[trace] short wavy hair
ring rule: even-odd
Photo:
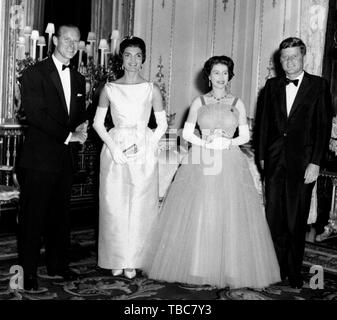
[[[142,52],[142,63],[144,63],[146,59],[146,47],[145,43],[141,38],[133,36],[129,36],[125,38],[124,38],[120,44],[119,48],[120,54],[121,59],[126,48],[131,47],[135,47],[139,48]]]
[[[301,52],[303,56],[306,54],[306,46],[303,41],[299,38],[295,37],[290,37],[284,40],[283,40],[279,46],[279,51],[282,52],[280,51],[287,48],[298,47],[299,47]]]
[[[234,76],[234,63],[232,59],[231,58],[224,55],[220,56],[214,56],[208,59],[205,63],[203,69],[204,75],[208,78],[211,73],[213,66],[217,64],[222,64],[227,66],[229,75],[228,80],[230,81]]]

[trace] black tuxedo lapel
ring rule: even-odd
[[[275,89],[275,96],[276,102],[277,100],[279,104],[281,109],[281,113],[283,114],[286,119],[287,117],[286,98],[286,96],[285,83],[283,78],[280,78],[279,82],[276,88]]]
[[[50,77],[55,86],[57,90],[64,109],[67,115],[68,115],[68,110],[67,106],[63,89],[60,77],[56,67],[52,59],[53,58],[49,58],[49,67]]]
[[[289,114],[289,118],[294,114],[304,100],[310,87],[310,82],[309,77],[305,72],[301,83],[299,88],[292,106]]]
[[[70,118],[70,119],[74,118],[71,116],[73,115],[75,110],[76,110],[76,101],[78,90],[78,82],[75,72],[76,71],[70,70],[71,87],[71,91],[70,110],[69,112]]]

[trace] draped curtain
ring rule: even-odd
[[[116,29],[120,31],[120,35],[123,39],[124,36],[133,34],[134,14],[134,0],[93,0],[92,3],[92,10],[91,31],[95,32],[97,39],[109,39],[111,35],[112,30]]]
[[[329,6],[329,0],[307,0],[302,2],[301,19],[301,36],[302,40],[306,43],[307,49],[305,64],[305,70],[313,74],[318,75],[322,75],[322,70],[324,53],[327,22]]]
[[[38,30],[40,34],[44,33],[43,27],[44,29],[44,16],[45,0],[23,0],[23,4],[25,8],[25,25],[27,26],[31,26],[33,30]]]

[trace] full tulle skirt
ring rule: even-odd
[[[251,175],[246,157],[238,147],[234,147],[230,150],[210,151],[193,146],[185,160],[179,168],[169,189],[158,218],[154,223],[149,239],[146,243],[142,269],[151,279],[200,285],[208,284],[218,287],[265,287],[280,280],[279,268],[270,232],[266,220],[260,197],[256,189]]]

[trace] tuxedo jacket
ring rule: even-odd
[[[79,143],[70,143],[66,146],[65,142],[70,132],[75,131],[75,128],[85,120],[85,79],[81,74],[74,70],[70,69],[71,89],[70,111],[68,111],[61,81],[56,67],[51,57],[50,57],[29,68],[23,73],[21,85],[22,105],[25,113],[28,126],[20,157],[19,165],[24,168],[28,168],[45,171],[56,172],[60,171],[64,163],[65,159],[69,159],[69,152],[72,160],[73,149]]]
[[[281,163],[285,166],[290,177],[304,179],[304,173],[306,168],[309,163],[319,165],[327,148],[331,132],[332,116],[332,101],[328,84],[326,80],[321,77],[309,74],[305,72],[293,104],[289,114],[287,116],[286,99],[286,85],[284,77],[278,77],[267,80],[262,99],[263,106],[261,119],[259,145],[259,160],[264,160],[265,164],[265,173],[266,177],[270,176],[277,165]]]

